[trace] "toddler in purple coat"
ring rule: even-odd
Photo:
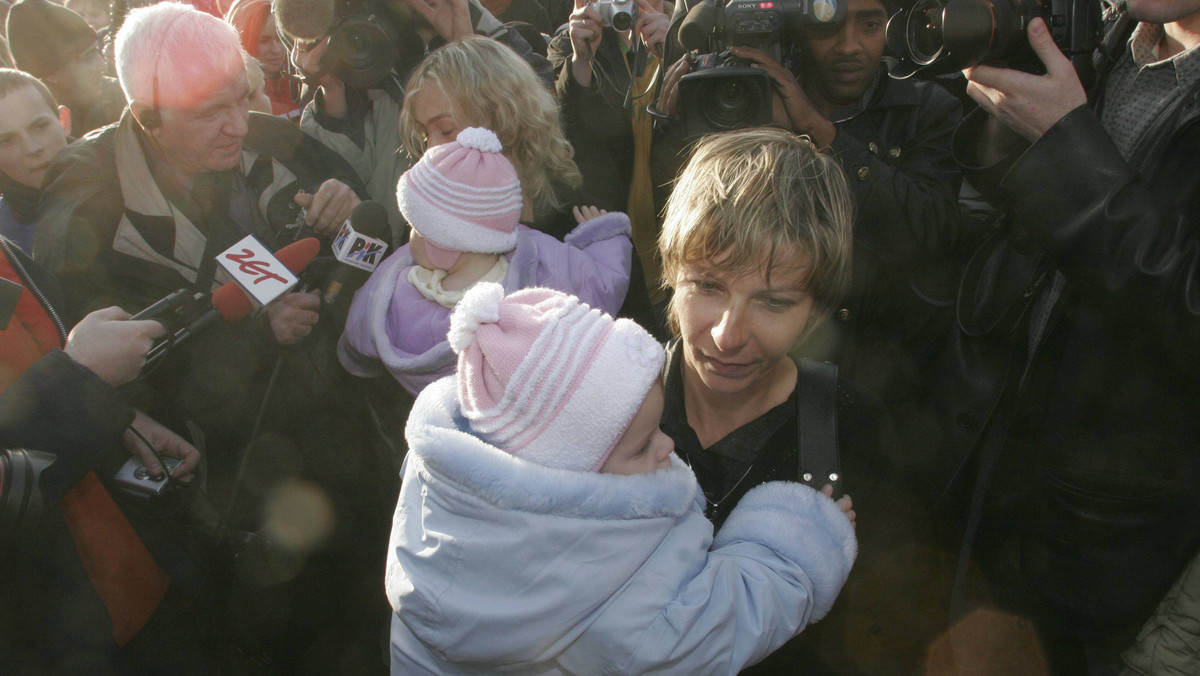
[[[546,287],[574,295],[589,304],[615,316],[628,291],[632,250],[628,215],[585,209],[589,217],[561,241],[520,224],[523,199],[516,170],[504,155],[496,134],[480,127],[462,129],[455,141],[433,147],[401,178],[395,194],[402,215],[414,227],[408,243],[387,258],[355,296],[336,355],[354,376],[371,377],[388,370],[413,395],[455,370],[455,355],[445,337],[450,329],[450,312],[470,287],[482,281],[498,282],[508,294],[527,287]]]
[[[456,358],[447,341],[451,311],[468,289],[482,281],[501,283],[506,294],[526,287],[547,287],[577,296],[584,302],[615,316],[622,304],[629,285],[632,250],[630,221],[626,215],[586,209],[581,213],[589,217],[561,241],[520,224],[524,201],[515,168],[503,154],[498,137],[488,129],[466,128],[452,142],[433,147],[399,180],[397,195],[400,211],[412,226],[410,242],[388,257],[356,294],[337,350],[342,364],[352,374],[369,378],[386,370],[414,395],[432,382],[455,371]]]

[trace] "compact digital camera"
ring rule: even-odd
[[[176,466],[180,464],[181,460],[168,456],[162,456],[161,460],[166,470],[163,476],[157,479],[151,476],[147,469],[138,457],[130,457],[112,478],[121,487],[124,492],[137,497],[147,498],[161,496],[170,482],[169,476]]]
[[[610,27],[618,31],[630,30],[635,25],[638,14],[638,6],[634,0],[594,0],[593,6],[602,18],[605,27]]]

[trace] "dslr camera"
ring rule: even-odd
[[[628,31],[635,25],[638,15],[638,6],[634,0],[594,0],[593,6],[603,19],[603,25],[618,31]]]
[[[289,54],[296,43],[314,43],[328,36],[328,44],[320,62],[321,71],[333,73],[348,86],[363,89],[374,88],[387,90],[397,101],[403,97],[402,84],[393,72],[401,61],[405,48],[404,40],[412,35],[412,29],[405,26],[383,0],[329,0],[334,6],[334,22],[324,35],[290,35],[284,26],[277,22],[276,28],[280,38]],[[304,79],[289,58],[289,76],[293,81],[293,88]],[[297,91],[293,91],[293,98],[298,100]],[[280,0],[285,3],[298,0]]]
[[[891,76],[902,79],[916,74],[931,76],[949,73],[980,64],[1000,65],[1040,74],[1045,69],[1027,41],[1026,30],[1033,18],[1042,17],[1056,43],[1084,78],[1091,70],[1091,54],[1101,42],[1103,27],[1100,0],[917,0],[908,10],[902,9],[890,18],[886,30],[889,51],[899,56],[899,62],[891,72]]]
[[[839,29],[846,16],[845,0],[704,0],[691,8],[680,27],[679,36],[684,48],[705,52],[694,59],[690,71],[679,82],[679,103],[686,136],[692,137],[739,128],[764,125],[772,120],[772,83],[765,71],[729,54],[728,47],[747,46],[763,49],[784,67],[792,66],[788,61],[798,40],[806,35],[823,35]]]

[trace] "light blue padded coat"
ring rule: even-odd
[[[673,455],[671,468],[651,474],[627,476],[557,470],[522,461],[471,435],[457,405],[455,375],[430,384],[417,399],[405,431],[410,445],[391,537],[385,587],[392,605],[391,658],[393,675],[434,674],[732,674],[758,661],[829,611],[853,564],[857,546],[852,526],[832,500],[798,483],[774,482],[755,488],[742,499],[714,540],[712,525],[703,515],[703,499],[691,469]]]

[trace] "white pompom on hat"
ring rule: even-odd
[[[496,134],[488,129],[472,127],[461,130],[454,141],[430,148],[415,165],[401,176],[397,188],[397,205],[407,221],[430,243],[449,252],[504,253],[514,250],[517,242],[517,227],[524,206],[519,178],[512,164],[502,153],[502,146]]]
[[[629,319],[615,319],[572,296],[546,288],[521,289],[505,297],[501,285],[483,282],[470,289],[452,313],[448,342],[458,354],[458,391],[460,407],[474,435],[517,457],[549,467],[579,471],[598,471],[660,376],[664,360],[664,349],[650,334]]]

